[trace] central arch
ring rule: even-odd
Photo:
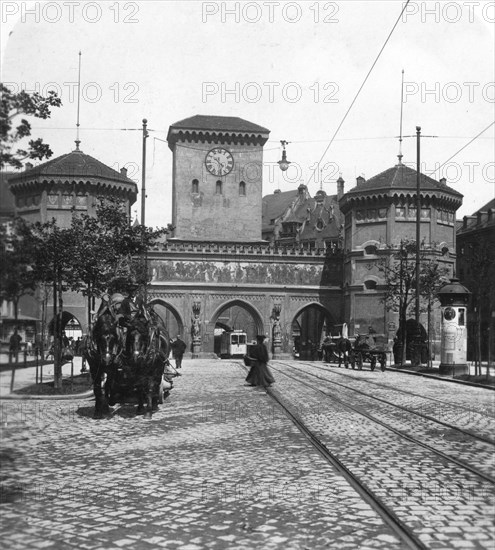
[[[219,355],[220,340],[222,332],[226,331],[241,330],[247,333],[247,342],[255,341],[257,334],[265,334],[265,329],[261,314],[252,304],[238,299],[234,299],[219,306],[212,315],[209,323],[210,333],[213,340],[213,352]]]

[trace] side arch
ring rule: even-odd
[[[180,335],[188,345],[190,338],[189,332],[186,328],[183,318],[177,309],[169,303],[164,300],[159,298],[155,298],[150,300],[149,304],[161,318],[163,320],[171,338],[174,338],[178,335]]]

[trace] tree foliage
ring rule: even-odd
[[[25,295],[34,293],[37,281],[36,274],[33,268],[33,259],[37,243],[32,232],[30,225],[21,218],[15,218],[11,224],[0,224],[0,299],[14,303],[15,320],[18,316],[18,306],[20,298]]]
[[[17,142],[31,136],[31,124],[27,119],[23,118],[16,122],[19,117],[23,115],[31,116],[45,120],[51,116],[51,107],[57,107],[61,106],[61,100],[54,91],[48,92],[48,96],[44,97],[36,92],[31,94],[24,91],[17,93],[12,92],[9,88],[0,83],[0,135],[1,139],[0,162],[0,169],[9,166],[20,169],[24,160],[31,159],[43,160],[52,156],[52,152],[48,144],[44,143],[41,138],[29,140],[27,148],[16,148]]]

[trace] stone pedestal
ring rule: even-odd
[[[282,350],[281,343],[274,343],[273,347],[273,351],[272,358],[275,359],[280,359],[282,354]]]
[[[198,358],[201,352],[201,342],[199,341],[193,341],[192,348],[192,357],[193,359]]]

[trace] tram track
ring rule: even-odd
[[[384,521],[400,539],[412,550],[428,550],[428,548],[405,522],[400,519],[398,515],[364,484],[321,440],[305,423],[304,421],[287,406],[273,390],[266,388],[267,393],[281,408],[299,430],[308,440],[324,459],[343,475],[350,485],[380,516]],[[241,362],[237,364],[244,372],[248,372],[246,368]]]
[[[329,370],[319,365],[315,365],[314,362],[299,362],[297,363],[307,365],[325,372],[331,372],[334,374],[353,380],[358,380],[377,387],[384,388],[409,395],[415,397],[419,397],[425,400],[428,400],[445,406],[454,407],[472,413],[474,409],[472,406],[466,407],[455,402],[455,403],[428,396],[386,384],[374,382],[366,378],[356,376],[352,376],[343,372],[335,370]],[[486,416],[495,421],[495,414],[489,415],[483,412],[477,411],[481,415]]]
[[[418,417],[454,430],[466,436],[473,438],[490,445],[495,446],[495,440],[490,438],[459,427],[415,410],[403,405],[398,404],[376,396],[354,387],[343,384],[331,379],[313,375],[315,378],[349,390],[374,400],[407,412]],[[418,397],[423,397],[419,394],[398,389],[385,385],[375,384],[373,385],[380,387],[386,387],[387,391],[395,391],[399,393],[408,393]],[[329,371],[314,365],[310,365],[311,367],[328,373]],[[295,368],[292,365],[279,361],[276,364],[282,364],[291,368]],[[313,374],[304,371],[304,376]],[[352,377],[347,377],[352,380]],[[451,403],[449,406],[453,406]]]
[[[409,548],[437,548],[435,542],[442,542],[441,548],[459,547],[461,540],[455,532],[445,535],[442,519],[446,509],[460,518],[459,524],[471,525],[481,521],[479,529],[491,538],[490,530],[484,531],[486,525],[491,523],[495,482],[492,476],[404,433],[369,415],[363,414],[363,406],[351,408],[331,391],[327,392],[322,380],[317,381],[318,387],[311,381],[314,377],[295,367],[289,364],[297,373],[291,374],[282,361],[270,362],[270,367],[276,374],[277,384],[266,391],[320,454],[341,473],[350,484]],[[321,405],[325,405],[325,414],[321,414]],[[481,445],[493,445],[478,440]],[[325,398],[318,400],[318,393]],[[332,384],[332,380],[326,379],[326,383]],[[319,412],[311,415],[311,410]]]
[[[356,413],[381,426],[402,438],[431,452],[432,452],[444,460],[448,461],[469,472],[495,485],[495,478],[492,476],[473,467],[465,462],[454,457],[442,451],[437,449],[426,443],[397,429],[383,421],[366,412],[360,407],[356,407],[344,401],[331,392],[323,390],[319,387],[305,381],[301,380],[300,376],[310,376],[312,375],[302,371],[286,363],[286,366],[298,371],[298,377],[289,374],[278,368],[271,366],[272,369],[279,373],[307,386],[313,390],[331,398],[342,406]],[[327,380],[330,384],[333,381]]]

